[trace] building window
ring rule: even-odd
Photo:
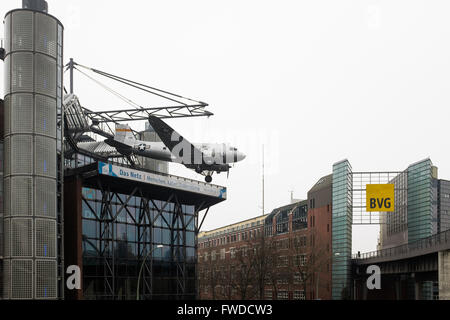
[[[281,291],[278,291],[277,295],[277,299],[280,300],[288,300],[289,298],[288,291],[284,290],[279,290]]]
[[[277,234],[280,234],[285,233],[289,231],[289,221],[288,210],[284,210],[277,215],[276,220],[276,230]]]
[[[235,257],[235,252],[236,254],[235,249],[234,247],[232,248],[230,248],[230,255],[231,259],[234,259]]]
[[[245,257],[247,257],[248,253],[248,248],[247,246],[243,246],[241,247],[242,253],[242,255]]]
[[[277,267],[287,267],[288,265],[288,256],[279,256],[278,259]]]
[[[224,247],[223,249],[220,250],[220,259],[223,260],[225,259],[226,252]]]
[[[287,274],[283,274],[279,273],[277,277],[278,277],[277,282],[278,285],[285,285],[289,284],[289,275]]]
[[[215,261],[216,259],[216,251],[212,251],[211,254],[211,261]]]
[[[294,273],[293,280],[294,284],[300,284],[301,282],[301,276],[299,272],[295,272],[297,273]]]
[[[304,290],[296,290],[295,292],[294,290],[293,299],[296,300],[305,300],[306,297],[305,296]]]
[[[315,199],[310,199],[310,208],[313,209],[315,208]]]
[[[305,205],[298,207],[294,210],[293,214],[292,223],[292,230],[296,230],[305,229],[307,228],[307,207],[308,206]]]
[[[295,266],[305,266],[306,264],[307,259],[305,254],[301,254],[299,255],[295,255],[294,260],[295,258]]]
[[[264,295],[265,299],[268,300],[272,300],[273,298],[272,294],[272,290],[265,290]]]

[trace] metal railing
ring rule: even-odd
[[[354,254],[351,259],[358,260],[377,258],[398,257],[414,254],[412,253],[417,252],[431,253],[440,249],[445,248],[450,249],[450,229],[445,231],[423,239],[418,240],[414,242],[395,247],[374,251],[361,254]]]

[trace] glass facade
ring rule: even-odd
[[[432,177],[433,166],[430,159],[427,159],[409,166],[408,171],[408,242],[410,243],[428,237],[437,232],[437,180]],[[429,281],[422,282],[421,294],[421,298],[427,300],[432,300],[433,282]]]
[[[300,206],[294,210],[293,214],[292,223],[292,230],[294,231],[303,229],[307,229],[307,214],[308,208],[306,204],[301,206]]]
[[[288,217],[289,210],[282,210],[276,217],[276,233],[279,234],[287,233],[289,230],[289,215]]]
[[[412,165],[408,168],[408,208],[407,212],[408,216],[407,220],[408,224],[408,242],[410,243],[432,235],[432,200],[433,196],[432,183],[432,165],[431,160],[428,159]]]
[[[104,192],[96,189],[82,188],[82,248],[83,270],[83,291],[84,299],[117,299],[135,300],[139,273],[145,257],[148,256],[140,284],[140,299],[195,299],[196,295],[195,275],[196,265],[196,240],[195,229],[197,222],[194,206],[184,205],[148,199],[143,197]],[[106,210],[114,219],[106,223],[104,218]],[[162,248],[156,247],[163,244]]]
[[[349,162],[345,160],[333,165],[332,202],[332,258],[332,300],[339,300],[345,298],[345,292],[349,292],[350,287],[351,267],[352,233],[352,178],[351,174],[352,170]]]

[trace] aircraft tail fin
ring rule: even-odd
[[[198,149],[191,143],[179,134],[172,128],[159,118],[155,116],[149,116],[149,123],[155,131],[161,140],[164,144],[172,153],[179,160],[184,164],[200,164],[203,162],[202,157],[202,152]]]
[[[136,141],[136,139],[131,129],[128,124],[116,124],[116,130],[114,138],[114,140],[120,143],[133,147]]]

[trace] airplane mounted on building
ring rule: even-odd
[[[133,154],[158,160],[182,164],[186,167],[200,174],[205,175],[205,182],[212,183],[212,173],[230,172],[231,164],[244,160],[246,156],[236,148],[227,144],[195,143],[191,143],[180,135],[173,129],[158,117],[150,116],[149,122],[161,140],[163,142],[155,142],[141,141],[136,139],[131,129],[128,125],[116,124],[116,133],[113,139],[109,139],[105,140],[106,143],[116,148],[119,153],[126,155]]]

